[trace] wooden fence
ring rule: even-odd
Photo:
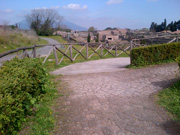
[[[74,45],[70,44],[68,44],[68,46],[65,51],[62,50],[57,47],[57,45],[53,45],[53,47],[52,47],[47,55],[44,60],[43,63],[45,63],[47,59],[53,51],[53,53],[55,57],[56,66],[57,65],[61,64],[62,60],[63,62],[64,57],[67,57],[71,62],[75,61],[78,56],[79,55],[80,55],[86,60],[90,59],[94,54],[97,54],[101,59],[109,54],[113,56],[113,57],[117,57],[123,53],[124,52],[128,55],[130,56],[130,46],[124,48],[124,46],[115,44],[117,45],[115,45],[106,47],[108,45],[102,44],[97,44],[95,45],[99,45],[95,47],[90,44],[86,44],[82,45],[81,49],[79,51]],[[63,56],[63,58],[62,56],[58,62],[58,57],[57,53],[61,53]],[[89,51],[90,53],[89,48],[92,51],[94,52],[90,54]],[[76,53],[73,57],[73,51],[77,52]],[[82,50],[85,50],[85,54],[82,53]],[[112,53],[112,50],[116,51],[114,52],[116,53]],[[119,49],[122,52],[118,53]],[[106,52],[104,55],[104,50],[106,50]],[[69,55],[66,53],[69,52]],[[97,51],[100,50],[99,52]],[[76,45],[78,45],[77,43]]]
[[[113,56],[113,57],[117,57],[123,53],[123,52],[130,56],[130,49],[133,48],[129,45],[125,45],[119,44],[110,45],[98,43],[92,43],[94,44],[89,43],[83,44],[85,43],[67,43],[63,44],[59,44],[51,45],[52,44],[46,45],[36,45],[29,47],[23,47],[8,51],[4,53],[0,54],[0,58],[4,57],[5,56],[16,52],[23,51],[22,54],[23,57],[29,57],[36,58],[37,56],[37,48],[42,47],[48,46],[52,46],[51,48],[44,59],[43,62],[44,63],[46,62],[48,58],[52,53],[53,52],[55,59],[56,65],[60,65],[64,58],[64,57],[68,58],[71,62],[75,61],[78,56],[80,55],[86,60],[90,59],[94,54],[96,54],[101,58],[105,57],[109,54]],[[66,50],[60,49],[59,46],[67,46]],[[59,59],[57,53],[61,53],[63,56]],[[80,50],[77,49],[76,45],[78,45],[82,46]],[[85,52],[85,54],[82,53],[82,50],[86,51]],[[73,57],[73,52],[77,52],[76,53]],[[30,49],[33,51],[26,51]],[[104,53],[104,50],[106,50],[106,53]],[[89,53],[92,51],[94,53]],[[113,49],[114,53],[112,51]],[[69,52],[69,54],[66,53]]]
[[[23,47],[8,51],[4,53],[0,54],[0,58],[4,57],[5,56],[16,52],[23,51],[22,54],[23,57],[29,57],[36,58],[37,56],[37,48],[48,46],[51,46],[51,48],[44,58],[43,63],[45,63],[52,52],[53,52],[55,59],[56,66],[57,65],[61,64],[61,63],[66,56],[71,62],[75,61],[78,56],[80,55],[86,60],[90,59],[94,54],[96,54],[101,58],[105,57],[109,54],[113,57],[117,57],[121,55],[123,53],[125,53],[130,56],[130,53],[131,49],[142,46],[147,46],[147,44],[140,44],[139,41],[141,40],[145,40],[144,38],[142,39],[134,39],[129,42],[129,44],[113,44],[111,45],[99,43],[72,43],[56,44],[40,45],[36,45],[29,47]],[[169,43],[174,42],[176,41],[177,43],[179,40],[179,36],[175,36],[177,37],[171,37],[169,38],[174,38],[167,42]],[[66,50],[59,48],[59,46],[66,46]],[[75,46],[78,45],[82,46],[81,49],[79,49]],[[59,59],[57,53],[60,53],[62,57],[60,58]],[[82,53],[83,49],[85,52],[85,54]],[[30,49],[33,51],[26,51]],[[77,53],[74,55],[73,51]]]

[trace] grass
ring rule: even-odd
[[[58,41],[60,43],[67,43],[67,41],[66,41],[60,36],[42,36],[40,37],[51,38]]]
[[[21,47],[27,46],[31,46],[37,44],[45,44],[49,43],[45,40],[41,39],[32,31],[13,30],[9,29],[6,30],[0,29],[0,53],[6,52],[6,51],[15,49]]]
[[[158,97],[158,102],[157,100],[158,104],[159,104],[165,108],[166,110],[172,114],[173,119],[180,122],[180,80],[177,82],[172,86],[159,92]]]

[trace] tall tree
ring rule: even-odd
[[[156,32],[157,24],[154,22],[152,22],[150,28],[151,33],[152,32]]]
[[[168,29],[167,28],[167,22],[165,18],[164,20],[164,30]]]
[[[96,42],[99,42],[99,33],[98,33],[96,38]]]
[[[89,34],[88,32],[87,42],[90,42],[91,40],[90,32]]]
[[[30,13],[25,16],[26,20],[30,25],[31,29],[35,30],[37,34],[42,35],[50,35],[48,34],[52,33],[52,28],[60,26],[61,23],[63,18],[56,10],[52,9],[32,9]]]

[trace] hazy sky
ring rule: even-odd
[[[180,0],[0,0],[0,23],[7,21],[11,24],[18,22],[24,19],[24,15],[28,13],[31,10],[35,8],[51,8],[55,9],[67,20],[74,23],[84,27],[88,27],[93,26],[99,29],[103,29],[107,27],[129,28],[134,29],[139,28],[150,27],[151,22],[155,22],[160,23],[166,18],[168,24],[171,21],[175,21],[180,20]]]

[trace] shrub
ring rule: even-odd
[[[22,122],[24,122],[27,115],[31,115],[34,111],[34,105],[40,101],[41,97],[47,92],[46,88],[49,82],[48,75],[45,69],[43,68],[42,63],[39,59],[28,59],[30,58],[20,59],[14,58],[13,60],[5,62],[3,66],[1,67],[0,68],[0,133],[5,134],[16,134],[17,132],[21,127]]]
[[[155,45],[149,46],[136,48],[132,49],[131,54],[131,65],[138,66],[142,66],[147,65],[154,64],[168,60],[171,60],[176,58],[180,53],[180,43],[171,43],[167,44]]]

